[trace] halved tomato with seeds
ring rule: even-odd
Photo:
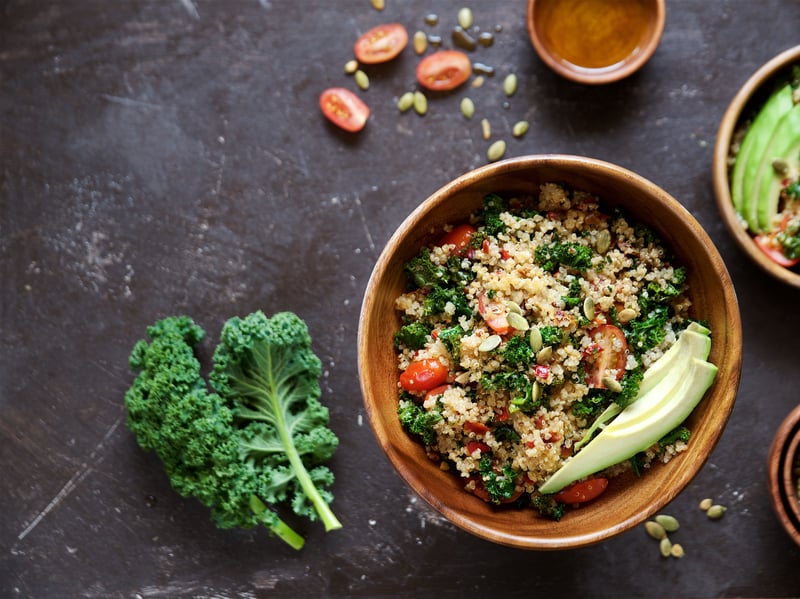
[[[427,56],[419,63],[416,73],[418,82],[424,87],[433,91],[442,91],[454,89],[467,81],[472,71],[472,64],[468,56],[462,52],[455,50],[441,50]]]
[[[585,371],[585,380],[587,385],[592,388],[606,388],[603,379],[610,376],[616,380],[620,380],[624,374],[628,351],[627,343],[624,333],[620,328],[610,324],[604,324],[594,328],[588,333],[591,343],[584,353]]]
[[[322,92],[319,102],[323,115],[340,128],[350,132],[360,131],[364,126],[370,114],[369,107],[352,92],[344,88],[329,88]]]
[[[405,47],[408,41],[408,33],[403,25],[396,23],[378,25],[363,34],[355,41],[354,52],[358,61],[364,64],[375,64],[388,61],[396,57]]]

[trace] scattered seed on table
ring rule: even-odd
[[[679,559],[683,557],[685,553],[682,545],[675,543],[677,544],[673,544],[670,553],[671,556]]]
[[[357,70],[354,74],[354,78],[357,85],[360,89],[365,90],[369,89],[369,79],[366,73],[361,70]]]
[[[490,122],[485,117],[481,122],[482,135],[484,140],[489,140],[491,136],[491,127]]]
[[[427,107],[428,105],[426,96],[418,90],[413,93],[413,105],[416,112],[420,115],[425,115],[427,111]]]
[[[512,135],[518,138],[524,135],[528,131],[529,127],[529,122],[522,120],[515,123],[512,128]]]
[[[487,157],[490,162],[494,162],[502,158],[505,153],[506,149],[506,142],[503,140],[497,140],[488,147],[487,153]]]
[[[373,8],[379,11],[382,11],[385,7],[385,1],[383,0],[370,0]]]
[[[669,557],[671,553],[673,546],[669,538],[666,536],[659,541],[659,547],[662,557]]]
[[[664,528],[658,523],[654,521],[647,521],[645,524],[645,530],[649,536],[656,540],[660,540],[666,537],[666,532]]]
[[[510,97],[515,93],[517,89],[518,81],[517,77],[513,72],[505,77],[503,84],[503,89],[505,94]]]
[[[418,54],[423,54],[427,48],[428,40],[426,34],[422,31],[417,30],[413,37],[413,45],[414,51]]]
[[[482,87],[485,81],[485,80],[484,76],[480,75],[476,77],[475,78],[472,83],[472,87],[477,88],[478,88]]]
[[[710,519],[715,520],[722,518],[727,508],[719,504],[715,504],[710,507],[707,511],[707,515]]]
[[[679,528],[679,524],[678,520],[674,517],[666,514],[660,514],[655,517],[655,521],[663,527],[666,532],[676,532]]]
[[[713,505],[713,500],[710,498],[705,498],[700,502],[699,507],[701,510],[706,511]]]
[[[344,68],[345,73],[351,75],[355,73],[358,69],[359,64],[357,60],[353,59],[346,62]]]
[[[466,97],[461,100],[460,107],[462,113],[467,119],[471,119],[474,114],[475,108],[473,101],[468,97]]]
[[[457,22],[464,30],[468,29],[472,26],[473,22],[473,14],[471,8],[465,7],[459,10],[457,17]]]
[[[411,108],[414,104],[414,96],[413,92],[407,92],[402,94],[398,101],[397,105],[399,112],[405,112]]]

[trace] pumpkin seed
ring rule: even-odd
[[[354,75],[355,81],[359,88],[366,91],[369,87],[369,79],[366,73],[361,70],[357,70]]]
[[[551,346],[544,347],[537,353],[536,358],[537,364],[542,364],[547,362],[551,359],[553,354],[553,350]]]
[[[501,341],[501,337],[498,335],[491,335],[482,341],[478,348],[478,351],[483,352],[489,352],[495,349],[500,345]]]
[[[620,393],[623,389],[621,384],[613,377],[603,377],[601,382],[602,382],[605,388],[614,393]]]
[[[542,395],[542,391],[541,386],[538,381],[534,381],[531,388],[531,399],[532,403],[537,404],[540,400]]]
[[[420,115],[425,115],[427,111],[427,97],[420,91],[418,90],[413,92],[413,106],[416,112]]]
[[[531,348],[534,353],[538,353],[542,348],[543,341],[541,333],[538,327],[533,326],[530,331],[529,340]]]
[[[713,500],[710,498],[705,498],[700,502],[699,507],[701,510],[706,511],[713,505]]]
[[[787,175],[789,172],[789,165],[787,161],[781,158],[777,158],[772,161],[772,167],[776,174],[783,176]]]
[[[636,317],[636,311],[630,308],[625,308],[618,312],[617,316],[617,320],[621,323],[626,323],[630,321]]]
[[[491,136],[491,127],[490,122],[485,117],[481,122],[482,135],[484,140],[489,140]]]
[[[515,302],[510,300],[505,302],[505,306],[509,312],[514,313],[521,315],[522,313],[521,307]]]
[[[715,520],[722,518],[727,508],[719,504],[715,504],[710,507],[707,511],[707,515],[710,519]]]
[[[468,97],[466,97],[461,100],[460,107],[462,113],[467,119],[471,119],[474,114],[475,110],[473,101]]]
[[[516,330],[520,331],[524,331],[529,330],[530,326],[526,319],[518,313],[514,312],[509,312],[507,316],[508,323]]]
[[[682,545],[675,543],[672,547],[670,552],[670,556],[681,559],[684,555],[684,550],[682,546]]]
[[[528,131],[529,127],[528,121],[522,120],[515,123],[512,128],[512,135],[517,138],[521,137]]]
[[[513,72],[505,77],[503,84],[503,90],[506,95],[510,97],[516,92],[518,84],[517,76]]]
[[[472,83],[472,87],[474,88],[478,88],[482,87],[485,82],[485,77],[483,76],[476,76]]]
[[[598,253],[603,254],[607,252],[610,247],[611,241],[611,237],[610,233],[606,228],[598,232],[596,246]]]
[[[383,0],[371,0],[371,4],[373,8],[379,11],[382,11],[385,7],[385,1]]]
[[[645,524],[645,530],[649,536],[656,540],[660,540],[666,537],[666,532],[664,528],[658,523],[654,521],[647,521]]]
[[[663,557],[669,557],[671,553],[672,549],[672,544],[669,538],[665,536],[665,537],[660,540],[659,545],[660,552]]]
[[[506,149],[506,142],[502,140],[498,140],[491,144],[487,151],[487,158],[490,162],[494,162],[502,158],[505,153]]]
[[[678,520],[674,517],[666,514],[660,514],[655,517],[655,521],[663,527],[665,531],[670,532],[676,532],[679,528],[679,524]]]
[[[357,60],[353,59],[345,62],[344,70],[346,74],[351,74],[355,73],[358,69],[359,64]]]
[[[586,318],[590,321],[594,319],[595,315],[595,303],[591,297],[586,297],[583,303],[583,311]]]
[[[398,101],[397,105],[399,112],[405,112],[411,108],[414,104],[414,92],[407,92],[402,94]]]
[[[428,41],[426,35],[423,31],[417,30],[413,37],[413,45],[414,51],[418,54],[423,54],[427,48]]]
[[[454,381],[460,385],[464,385],[468,383],[469,381],[470,376],[469,372],[464,372],[455,377]]]
[[[457,17],[457,21],[460,26],[465,30],[471,27],[473,23],[473,13],[471,9],[467,7],[464,7],[459,10]]]

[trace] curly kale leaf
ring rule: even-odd
[[[408,432],[421,438],[421,439],[426,446],[431,446],[436,444],[436,432],[434,428],[435,424],[442,420],[442,415],[437,409],[427,411],[420,406],[410,401],[405,401],[400,403],[398,410],[399,419],[402,425]]]
[[[517,473],[510,464],[506,464],[496,470],[491,456],[483,456],[480,460],[479,465],[480,475],[485,488],[488,493],[490,502],[498,504],[513,498],[517,489],[515,489]]]
[[[418,350],[423,348],[426,344],[428,335],[431,333],[431,326],[417,321],[403,325],[394,335],[394,347],[398,348],[402,345],[411,350]]]
[[[561,265],[579,271],[584,271],[590,267],[593,254],[592,249],[588,246],[577,243],[556,241],[555,242],[537,247],[534,253],[534,260],[542,269],[548,272],[555,272]]]

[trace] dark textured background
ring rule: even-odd
[[[409,47],[396,62],[368,69],[373,86],[362,94],[374,112],[363,133],[344,135],[322,120],[317,103],[320,90],[333,85],[356,86],[342,71],[356,36],[377,23],[394,21],[447,36],[462,2],[389,0],[380,14],[367,1],[213,0],[0,0],[0,539],[0,595],[4,597],[198,597],[593,596],[619,597],[784,596],[800,594],[800,550],[781,529],[767,499],[765,463],[770,437],[797,400],[798,292],[766,278],[736,247],[718,219],[711,187],[710,160],[718,122],[738,87],[765,61],[799,41],[800,7],[797,1],[670,0],[662,44],[642,72],[621,83],[592,89],[559,79],[537,58],[526,37],[523,1],[472,2],[478,26],[503,26],[493,46],[473,56],[498,70],[485,86],[431,99],[428,116],[397,113],[395,99],[413,86],[417,57]],[[486,161],[478,120],[485,115],[509,145],[508,156],[559,151],[595,157],[627,166],[665,188],[694,214],[720,248],[736,286],[744,322],[744,363],[737,405],[719,445],[695,481],[668,507],[684,526],[672,538],[685,546],[686,558],[665,560],[640,527],[594,547],[554,553],[529,552],[493,545],[452,527],[407,489],[378,449],[366,420],[357,379],[355,340],[360,302],[372,266],[391,232],[416,205],[448,180]],[[323,392],[342,443],[332,463],[337,476],[334,507],[345,528],[326,535],[319,525],[299,523],[309,542],[298,554],[262,531],[216,531],[203,507],[174,495],[156,459],[140,451],[124,424],[123,394],[131,381],[126,356],[147,325],[168,314],[189,313],[215,337],[224,319],[260,308],[268,313],[290,308],[307,320],[324,367]],[[709,522],[696,506],[707,495],[730,507],[722,522]],[[509,100],[500,91],[502,77],[513,70],[520,78],[519,91]],[[472,122],[459,115],[458,100],[468,93],[479,108]],[[510,127],[524,117],[532,127],[522,140],[511,139]],[[438,29],[423,25],[428,12],[440,15]]]

